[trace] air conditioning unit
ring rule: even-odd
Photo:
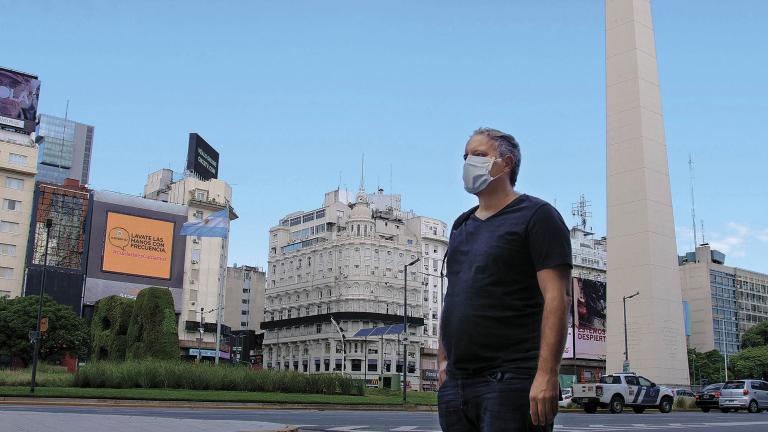
[[[192,240],[193,244],[199,244],[200,242],[200,240],[196,238],[193,238]]]
[[[193,260],[195,259],[191,260],[191,263],[194,264],[199,264],[199,261],[197,260]]]
[[[189,279],[189,283],[191,284],[195,284],[196,282],[196,280],[194,279]]]

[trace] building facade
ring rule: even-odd
[[[2,203],[0,210],[0,297],[15,297],[21,295],[24,281],[25,262],[35,186],[36,164],[38,153],[38,148],[28,135],[0,129],[0,183],[0,199]]]
[[[258,267],[248,266],[235,266],[227,268],[225,296],[224,323],[234,330],[254,330],[260,332],[260,325],[263,320],[264,312],[264,303],[266,279],[266,274],[264,270]]]
[[[572,277],[604,284],[606,282],[607,254],[606,241],[605,237],[595,238],[593,233],[586,229],[586,224],[573,227],[570,231],[573,267]],[[593,350],[586,356],[582,351],[576,334],[577,324],[571,318],[569,333],[569,341],[567,345],[571,352],[566,349],[560,368],[561,386],[570,387],[575,382],[591,382],[598,379],[605,373],[605,342],[601,349]],[[572,318],[576,315],[572,304]],[[578,304],[578,299],[574,299],[574,304]],[[603,321],[603,333],[605,326],[605,321]]]
[[[307,373],[342,371],[367,380],[370,385],[379,383],[387,387],[398,387],[403,367],[407,368],[408,386],[416,390],[421,387],[420,356],[422,348],[436,347],[441,301],[439,275],[447,240],[446,224],[440,221],[401,211],[398,196],[384,195],[381,190],[374,194],[366,194],[362,187],[356,196],[342,189],[326,193],[323,206],[314,210],[289,213],[270,232],[264,323],[264,366],[269,369],[294,370]],[[407,334],[389,332],[373,337],[355,336],[359,330],[403,324],[405,313],[408,321]],[[402,363],[404,335],[407,346],[407,364]],[[407,310],[404,311],[404,294],[407,282]],[[420,259],[405,271],[404,266]]]
[[[37,182],[36,187],[29,233],[28,251],[26,259],[26,279],[24,295],[39,295],[43,271],[45,267],[46,275],[44,292],[59,303],[69,306],[79,315],[83,313],[83,290],[87,260],[90,229],[91,201],[91,191],[70,178],[61,185]],[[46,222],[50,219],[52,223],[50,230],[46,229]]]
[[[206,354],[216,346],[216,323],[219,304],[226,305],[225,289],[220,289],[220,284],[226,280],[228,247],[227,239],[191,236],[185,238],[184,275],[179,321],[179,341],[184,355],[195,357],[197,348],[207,349]],[[186,206],[189,221],[200,220],[220,210],[229,209],[231,221],[238,217],[232,207],[232,188],[225,182],[218,179],[203,180],[189,174],[175,180],[172,170],[163,169],[150,174],[143,194],[147,198]],[[229,333],[229,327],[225,323],[222,315],[223,334]],[[229,352],[222,352],[220,357],[229,359]],[[202,339],[200,341],[200,328],[204,329]],[[240,301],[242,296],[238,295],[235,302]]]
[[[37,135],[42,138],[39,154],[37,180],[39,181],[57,184],[63,184],[65,179],[73,179],[84,185],[89,184],[90,167],[95,127],[66,119],[40,113]]]
[[[725,265],[725,254],[713,249],[707,244],[701,244],[695,251],[679,257],[681,282],[683,289],[683,298],[688,304],[688,318],[690,331],[689,346],[703,352],[715,349],[724,354],[732,355],[739,351],[741,338],[746,331],[753,326],[768,319],[768,275]]]

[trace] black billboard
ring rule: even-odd
[[[35,132],[37,111],[40,87],[40,82],[36,76],[0,67],[0,126],[28,133]]]
[[[188,151],[186,170],[195,174],[204,180],[217,179],[218,175],[219,153],[200,136],[196,133],[190,133]]]

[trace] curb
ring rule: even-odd
[[[406,406],[390,405],[345,405],[329,404],[263,403],[223,402],[172,401],[105,399],[65,398],[26,397],[0,397],[0,405],[59,406],[102,407],[147,408],[195,408],[218,409],[287,410],[347,411],[396,411],[419,412],[437,412],[437,406],[421,405]]]

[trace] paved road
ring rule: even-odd
[[[40,430],[35,418],[59,419],[60,429],[50,427],[47,432],[62,430],[65,423],[75,421],[94,425],[99,424],[103,427],[98,429],[82,428],[79,432],[102,430],[107,420],[116,416],[128,417],[143,424],[160,423],[174,425],[165,431],[184,430],[255,430],[254,422],[266,422],[299,425],[303,431],[350,432],[438,432],[439,427],[436,413],[363,411],[277,410],[255,410],[152,408],[27,406],[0,405],[0,431],[5,432],[11,419],[23,415],[30,430]],[[639,415],[627,411],[622,415],[603,414],[563,413],[557,417],[556,432],[643,431],[675,431],[680,432],[709,431],[764,432],[768,429],[768,414],[729,413],[674,412],[670,414],[650,413]],[[111,426],[109,432],[117,432]]]

